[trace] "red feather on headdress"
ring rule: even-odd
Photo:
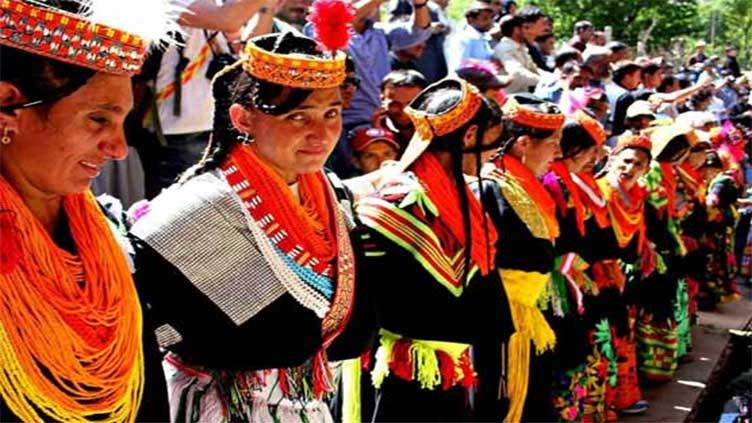
[[[311,12],[307,18],[313,27],[314,38],[319,44],[322,49],[333,53],[338,50],[346,48],[350,38],[352,23],[355,17],[355,9],[348,0],[316,0],[311,7]]]

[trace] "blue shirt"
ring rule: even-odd
[[[391,44],[390,35],[393,30],[400,27],[404,28],[413,33],[424,32],[427,38],[430,29],[414,26],[412,22],[386,23],[370,23],[362,34],[356,33],[352,36],[348,46],[347,52],[354,62],[357,74],[360,79],[360,85],[353,98],[350,108],[343,111],[343,124],[348,125],[370,122],[373,115],[380,106],[381,100],[380,84],[383,79],[390,71],[389,53]]]
[[[448,59],[449,70],[454,71],[463,65],[461,64],[469,59],[480,61],[487,61],[492,59],[494,55],[489,42],[489,36],[485,33],[480,32],[470,25],[466,25],[456,36],[452,50],[452,57]]]

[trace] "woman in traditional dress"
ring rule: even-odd
[[[593,201],[586,196],[595,195],[602,201],[597,186],[594,193],[584,193],[582,188],[587,188],[576,174],[591,171],[606,136],[601,124],[583,112],[578,110],[564,125],[561,140],[562,158],[551,165],[551,170],[543,179],[544,185],[555,201],[560,233],[555,243],[556,259],[546,302],[548,314],[558,339],[566,339],[567,343],[558,343],[554,351],[553,402],[560,421],[580,421],[584,418],[588,385],[592,385],[586,366],[588,356],[593,350],[588,337],[593,328],[584,321],[583,296],[593,294],[594,285],[585,272],[589,265],[580,255],[585,249],[594,247],[587,241],[587,227],[596,223],[588,203]]]
[[[639,281],[634,288],[638,307],[637,337],[640,373],[646,379],[656,381],[669,381],[678,367],[678,358],[685,354],[690,345],[690,334],[688,310],[688,296],[683,270],[681,266],[686,249],[680,235],[678,201],[678,166],[684,162],[689,155],[690,149],[698,140],[693,128],[683,125],[674,124],[655,128],[650,133],[653,160],[644,180],[648,194],[646,220],[648,245],[644,254],[656,254],[656,267],[650,274],[635,275],[635,279]]]
[[[504,416],[504,398],[501,393],[501,348],[513,330],[505,291],[494,268],[496,232],[478,201],[466,185],[465,174],[477,177],[481,163],[494,153],[502,133],[501,112],[495,104],[467,82],[456,79],[445,79],[428,87],[414,99],[406,110],[418,130],[398,164],[380,182],[380,189],[373,195],[360,200],[356,210],[360,220],[368,229],[362,239],[366,257],[359,269],[360,281],[371,280],[381,329],[372,375],[377,397],[373,418],[377,421],[500,421]],[[469,392],[477,385],[473,411],[469,405]]]
[[[605,357],[611,348],[602,338],[610,338],[612,353],[608,365],[616,375],[616,379],[603,374],[602,379],[611,378],[606,388],[606,406],[610,415],[615,410],[621,413],[640,413],[646,411],[648,404],[642,398],[637,378],[636,346],[634,336],[634,321],[636,310],[628,300],[626,278],[622,269],[624,264],[636,264],[641,268],[639,260],[642,247],[646,242],[645,209],[646,191],[637,181],[648,171],[651,158],[651,144],[648,138],[638,135],[625,135],[620,138],[611,154],[605,175],[598,179],[598,185],[606,200],[610,225],[605,228],[590,230],[587,241],[597,247],[588,250],[584,257],[591,265],[590,273],[599,293],[584,305],[590,320],[596,323],[596,343],[602,343],[601,353]],[[609,421],[617,417],[608,415]],[[608,322],[604,328],[603,318]]]
[[[324,422],[333,420],[327,401],[335,386],[329,360],[357,357],[367,345],[368,330],[359,330],[363,313],[355,311],[354,253],[349,237],[353,222],[350,199],[334,175],[325,173],[322,167],[340,135],[342,104],[338,88],[345,77],[345,55],[341,52],[320,49],[315,40],[285,32],[252,39],[247,45],[244,59],[223,70],[214,81],[215,112],[213,133],[204,159],[178,183],[151,201],[149,212],[134,225],[131,232],[137,239],[137,282],[149,294],[149,305],[155,314],[159,344],[168,352],[165,359],[172,421],[293,421]],[[369,297],[361,289],[356,296],[364,301]]]
[[[170,18],[162,14],[170,8],[163,2],[140,3],[138,16],[125,9],[132,6],[120,1],[94,1],[84,10],[78,2],[55,2],[8,0],[0,2],[0,214],[0,421],[109,421],[162,420],[168,416],[163,375],[144,381],[144,366],[159,368],[153,337],[142,338],[142,311],[132,278],[126,238],[107,217],[88,188],[108,160],[122,160],[128,154],[122,124],[133,104],[130,76],[139,71],[149,45],[142,36],[158,36],[168,30]]]
[[[728,166],[724,164],[722,159],[717,152],[711,152],[707,156],[701,170],[708,183],[706,202],[708,216],[706,242],[708,249],[707,271],[708,279],[705,287],[706,295],[709,299],[709,304],[712,308],[719,303],[731,301],[739,297],[738,291],[735,280],[736,274],[736,266],[734,254],[734,231],[738,218],[736,204],[739,194],[738,185],[732,173],[727,170]]]
[[[496,245],[496,264],[508,295],[516,333],[512,335],[503,355],[505,359],[504,370],[510,406],[506,421],[550,421],[556,418],[551,403],[551,357],[539,355],[555,347],[555,335],[546,319],[538,308],[538,301],[544,293],[555,259],[554,241],[559,235],[555,202],[538,179],[544,175],[553,161],[561,155],[559,142],[565,118],[556,106],[529,95],[514,95],[503,106],[505,130],[499,156],[484,166],[482,174],[485,181],[474,186],[489,210],[494,226],[501,235]]]

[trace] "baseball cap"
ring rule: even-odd
[[[352,148],[356,152],[361,152],[367,148],[367,147],[375,142],[380,141],[388,143],[398,150],[401,148],[395,140],[393,133],[386,129],[370,127],[360,127],[350,131],[350,140]]]

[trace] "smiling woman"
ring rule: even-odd
[[[123,159],[127,152],[121,124],[132,105],[130,76],[140,69],[148,43],[138,35],[167,29],[170,18],[157,12],[170,10],[166,3],[153,2],[154,10],[140,10],[159,21],[161,28],[127,22],[128,13],[117,19],[89,19],[103,10],[123,12],[121,1],[101,0],[88,3],[86,10],[79,10],[80,2],[58,2],[6,0],[0,2],[0,19],[4,28],[0,36],[0,195],[0,381],[0,420],[5,421],[109,421],[164,420],[167,414],[163,399],[150,396],[164,391],[163,377],[144,382],[145,357],[143,345],[156,347],[156,343],[142,342],[142,314],[126,257],[112,228],[88,188],[106,161]],[[62,33],[81,41],[77,49],[59,41]],[[34,24],[34,35],[28,36],[29,24]],[[142,402],[142,395],[153,400]],[[102,48],[114,44],[119,48]]]
[[[348,195],[333,175],[324,174],[323,166],[341,132],[341,101],[338,87],[345,78],[344,53],[320,51],[315,40],[286,33],[255,38],[249,42],[244,59],[220,72],[212,83],[215,102],[214,128],[204,158],[177,183],[152,201],[149,213],[134,225],[138,262],[137,283],[149,292],[149,304],[160,317],[157,337],[168,354],[165,360],[172,421],[332,421],[326,400],[335,387],[328,361],[358,356],[368,337],[368,313],[361,313],[362,291],[355,300],[354,259],[349,236],[352,209]]]

